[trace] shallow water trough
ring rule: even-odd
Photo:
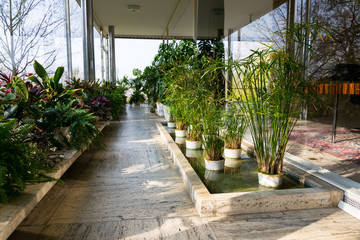
[[[181,176],[189,194],[200,216],[203,217],[233,215],[247,213],[271,212],[288,210],[305,209],[328,207],[336,207],[343,198],[343,192],[321,180],[295,167],[288,164],[284,164],[284,171],[292,178],[306,186],[302,188],[278,189],[261,189],[249,191],[222,193],[210,193],[210,192],[173,139],[161,122],[157,122],[157,127],[163,140],[171,154],[173,160]]]

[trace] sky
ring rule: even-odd
[[[121,78],[125,75],[129,77],[133,77],[132,70],[135,68],[142,70],[147,66],[151,65],[152,61],[158,50],[158,46],[162,43],[162,40],[138,39],[116,39],[115,44],[117,76]]]

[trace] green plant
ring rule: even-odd
[[[202,116],[203,122],[203,139],[206,156],[207,159],[212,160],[219,160],[223,159],[222,154],[223,156],[224,142],[220,134],[221,127],[223,126],[222,118],[222,110],[215,102],[210,100],[206,104],[206,108],[205,108]]]
[[[67,102],[71,100],[75,92],[81,89],[65,89],[63,85],[60,81],[64,71],[64,67],[59,67],[57,68],[53,77],[49,77],[49,76],[45,69],[41,64],[34,60],[34,70],[38,77],[33,75],[29,76],[29,80],[38,85],[42,88],[42,93],[44,96],[45,102],[44,100],[45,105],[50,106],[54,106],[58,101]]]
[[[166,101],[168,104],[170,111],[170,113],[174,116],[176,124],[176,130],[187,130],[188,123],[188,119],[186,115],[186,111],[187,107],[186,103],[188,99],[187,86],[186,66],[181,63],[175,64],[173,68],[169,70],[169,77],[166,88]]]
[[[143,81],[141,77],[142,72],[138,69],[134,69],[133,71],[133,75],[137,77],[131,81],[131,86],[134,90],[129,102],[131,104],[139,104],[145,102],[145,97],[143,93],[144,82]]]
[[[120,113],[121,109],[125,106],[126,102],[126,98],[125,93],[129,88],[129,80],[125,77],[120,81],[119,81],[115,84],[113,84],[109,82],[103,81],[103,82],[99,89],[98,94],[102,95],[107,98],[110,102],[110,111],[113,120],[118,121],[120,117]]]
[[[201,140],[202,129],[202,125],[201,118],[204,105],[203,102],[206,97],[209,93],[206,87],[206,83],[207,79],[202,76],[202,71],[192,67],[189,61],[186,67],[187,70],[185,74],[184,78],[186,78],[186,88],[184,92],[183,105],[184,105],[183,110],[186,121],[189,125],[187,136],[187,140],[197,141]]]
[[[117,88],[111,91],[105,93],[104,95],[110,102],[110,110],[113,120],[114,120],[118,121],[120,117],[120,111],[124,106],[126,103],[125,89],[120,87]]]
[[[241,149],[241,144],[243,135],[246,129],[248,124],[248,120],[243,112],[235,105],[231,105],[228,110],[229,111],[225,111],[224,118],[224,128],[225,132],[224,134],[225,148],[232,149]]]
[[[37,182],[53,181],[55,179],[49,178],[46,174],[53,170],[42,161],[46,158],[45,154],[40,151],[34,146],[27,143],[28,139],[28,135],[35,126],[29,125],[22,125],[17,128],[14,128],[18,121],[14,120],[8,122],[7,122],[0,125],[0,201],[6,203],[10,197],[15,196],[21,191],[25,189],[27,184]]]
[[[65,144],[69,146],[74,148],[79,149],[83,146],[87,146],[91,142],[95,145],[100,148],[101,147],[100,138],[100,133],[95,124],[97,118],[88,110],[71,108],[75,100],[73,100],[68,103],[64,103],[58,102],[55,107],[47,109],[41,122],[38,122],[39,127],[47,132],[56,133],[58,128],[69,127],[70,133],[71,138],[67,141],[65,136]],[[52,140],[55,146],[62,148],[61,143],[60,143],[53,136]]]
[[[305,99],[316,99],[313,89],[312,81],[304,76],[306,67],[300,63],[296,49],[307,48],[310,52],[311,46],[306,42],[307,37],[305,35],[321,34],[324,29],[324,25],[320,24],[296,24],[287,26],[284,30],[279,32],[287,39],[289,44],[288,49],[277,49],[272,46],[268,46],[263,50],[253,50],[252,54],[240,62],[236,62],[231,66],[236,72],[236,74],[240,79],[236,84],[237,93],[235,94],[239,103],[239,107],[247,114],[250,124],[250,129],[254,145],[254,150],[258,166],[258,171],[263,173],[272,174],[278,174],[282,172],[285,150],[291,133],[300,115],[301,106]],[[299,46],[295,49],[290,47],[296,43]]]

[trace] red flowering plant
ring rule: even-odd
[[[28,97],[28,91],[25,82],[22,78],[18,76],[18,73],[12,74],[7,75],[3,73],[0,73],[0,112],[3,119],[14,118],[17,113],[19,112],[18,108],[20,102],[27,101]]]
[[[110,109],[111,111],[110,101],[106,98],[104,96],[100,96],[90,100],[86,105],[89,106],[94,115],[99,117],[99,118],[103,120],[107,120],[109,119]],[[86,109],[86,106],[85,107]]]
[[[41,64],[36,61],[34,63],[34,68],[36,75],[30,75],[28,79],[37,85],[34,86],[38,86],[42,88],[42,98],[38,100],[47,108],[55,106],[57,102],[64,102],[66,103],[77,97],[74,93],[82,89],[65,88],[60,81],[64,71],[64,67],[59,67],[57,68],[53,77],[49,77],[49,75]]]
[[[66,89],[82,89],[82,91],[77,93],[79,94],[77,95],[81,94],[84,99],[88,99],[93,98],[99,96],[99,92],[101,89],[101,85],[99,81],[84,81],[86,80],[76,79],[75,77],[69,81],[66,81],[67,86]]]

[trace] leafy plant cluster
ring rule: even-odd
[[[29,134],[35,126],[29,124],[25,124],[19,127],[16,127],[17,122],[15,119],[0,125],[0,201],[6,204],[10,196],[16,196],[18,193],[26,188],[26,184],[37,182],[49,181],[54,180],[47,176],[47,173],[51,172],[51,168],[47,166],[43,160],[46,158],[46,155],[35,146],[27,144]]]
[[[35,61],[34,66],[35,74],[21,75],[16,74],[12,75],[0,74],[0,187],[0,201],[4,202],[25,188],[28,183],[54,180],[46,176],[55,163],[47,157],[55,150],[60,150],[64,148],[71,148],[80,149],[91,142],[99,148],[103,146],[100,137],[100,133],[96,125],[98,120],[119,119],[119,113],[126,102],[125,92],[127,88],[126,84],[120,82],[115,85],[99,81],[91,82],[74,79],[65,83],[60,82],[64,71],[63,67],[57,68],[53,76],[49,75],[42,65]]]
[[[161,46],[154,60],[153,65],[144,71],[147,75],[142,77],[145,81],[144,86],[149,86],[147,94],[149,99],[159,100],[168,105],[171,113],[176,120],[178,130],[188,130],[187,139],[195,141],[203,140],[207,158],[214,160],[221,159],[223,146],[234,149],[241,148],[241,139],[248,126],[254,143],[254,149],[259,172],[270,174],[278,174],[282,172],[282,166],[286,148],[290,135],[300,115],[301,109],[310,99],[318,100],[313,90],[314,86],[310,76],[305,75],[307,68],[303,65],[302,50],[311,53],[312,48],[307,39],[330,39],[327,25],[317,22],[303,23],[287,24],[285,28],[275,33],[276,36],[286,40],[287,46],[280,49],[272,45],[265,45],[260,49],[254,49],[250,55],[242,60],[225,62],[223,58],[223,46],[217,41],[202,41],[197,45],[191,41],[181,41]],[[225,105],[223,72],[231,71],[234,78],[234,87],[229,99],[233,102],[228,110],[224,110]]]
[[[188,67],[189,65],[193,69],[201,70],[206,67],[206,59],[223,59],[224,55],[224,47],[222,42],[217,40],[200,40],[197,45],[193,40],[185,40],[175,41],[175,40],[167,44],[161,44],[159,47],[158,52],[155,56],[151,65],[145,68],[143,72],[136,69],[133,71],[136,78],[133,82],[133,87],[134,91],[133,95],[130,99],[131,103],[140,103],[146,99],[154,108],[156,101],[168,105],[169,105],[167,96],[168,92],[167,88],[171,83],[171,79],[174,75],[171,70],[189,61]],[[220,96],[224,95],[224,81],[222,72],[217,70],[217,81],[213,82],[208,82],[208,87],[217,92]]]

